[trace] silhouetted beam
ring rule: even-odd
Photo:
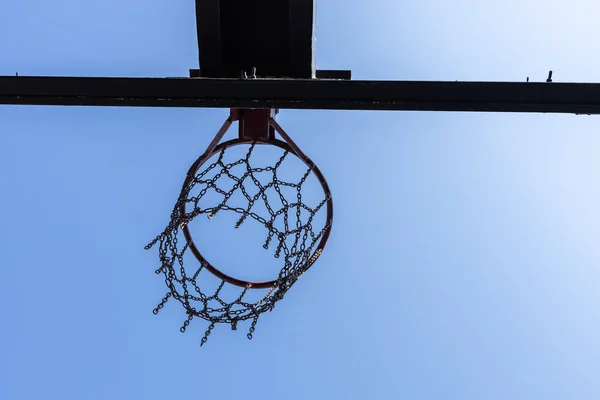
[[[100,78],[78,77],[12,77],[0,77],[0,104],[56,105],[105,106],[258,108],[307,109],[461,111],[574,113],[579,114],[600,114],[600,84],[580,83],[443,82],[429,81],[367,81],[267,79],[245,80],[229,79],[175,78]]]

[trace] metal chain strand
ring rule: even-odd
[[[208,337],[213,329],[215,325],[214,321],[213,323],[212,321],[204,335],[204,336],[201,340],[200,346],[202,347],[206,342],[208,339]]]
[[[314,262],[321,252],[317,245],[332,223],[329,219],[317,232],[313,229],[315,215],[321,211],[330,199],[326,196],[315,206],[311,207],[303,202],[302,187],[314,169],[309,166],[296,183],[281,180],[276,170],[289,158],[290,150],[282,150],[282,154],[274,165],[260,168],[251,166],[251,159],[256,143],[252,143],[241,160],[225,164],[226,145],[218,154],[217,160],[188,178],[189,185],[184,185],[172,212],[170,221],[164,231],[144,248],[158,247],[160,266],[155,272],[163,275],[168,292],[153,311],[156,315],[171,297],[179,301],[185,309],[187,317],[180,329],[183,333],[195,316],[211,322],[199,345],[204,346],[216,323],[228,323],[234,331],[240,321],[251,320],[247,338],[252,339],[259,316],[264,312],[273,310],[275,303],[282,299],[287,291]],[[190,248],[181,231],[197,217],[204,214],[210,218],[221,212],[232,212],[240,214],[235,225],[236,229],[250,217],[266,227],[264,249],[273,248],[275,258],[282,258],[282,267],[275,283],[262,298],[255,302],[244,301],[245,295],[252,287],[248,285],[240,290],[239,296],[231,301],[225,301],[220,293],[227,281],[222,280],[218,286],[209,291],[200,284],[200,277],[208,271],[206,263],[184,266],[184,255]],[[208,193],[223,197],[211,207],[200,207],[201,200]],[[227,202],[234,194],[243,196],[248,202],[247,207],[232,207]],[[286,187],[296,189],[292,199],[286,198],[281,190]],[[253,211],[259,203],[265,206],[268,215],[259,215]],[[270,182],[260,181],[255,174],[260,173],[263,179],[266,171],[273,176]],[[243,166],[243,172],[236,176],[232,171],[232,167]],[[281,217],[283,228],[276,228],[275,221]],[[223,189],[224,181],[232,183],[227,190]],[[268,190],[277,193],[271,199],[267,196]],[[184,214],[180,211],[184,206],[189,207]],[[193,191],[198,194],[190,195]]]
[[[247,337],[250,341],[253,337],[253,333],[255,332],[255,327],[257,323],[258,319],[258,315],[256,315],[253,320],[250,327],[249,332],[247,335]]]

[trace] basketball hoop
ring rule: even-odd
[[[229,117],[205,151],[190,167],[167,227],[145,249],[158,245],[160,266],[155,273],[164,275],[168,291],[166,295],[154,310],[155,315],[171,297],[179,301],[184,307],[188,316],[181,329],[183,333],[193,318],[198,317],[211,322],[201,342],[203,346],[216,323],[227,323],[235,330],[239,321],[252,320],[247,337],[251,339],[260,314],[272,309],[304,272],[308,270],[322,253],[331,231],[333,214],[333,202],[327,182],[319,169],[298,147],[274,119],[275,112],[267,109],[232,109]],[[266,281],[249,281],[232,276],[207,260],[193,238],[189,226],[193,220],[203,214],[210,219],[223,212],[240,214],[233,228],[239,228],[248,218],[265,227],[264,250],[274,249],[274,257],[283,259],[278,276]],[[254,167],[252,156],[257,146],[270,146],[282,154],[272,166]],[[306,168],[297,182],[284,181],[278,175],[279,170],[289,158],[299,159]],[[309,176],[315,177],[322,191],[322,199],[314,205],[305,204],[302,195],[303,186]],[[246,147],[245,155],[236,161],[227,163],[224,160],[227,151],[235,147]],[[230,141],[220,142],[234,120],[239,122],[239,137]],[[218,278],[218,285],[212,288],[199,282],[202,270]],[[256,300],[245,300],[250,289],[267,291]],[[229,205],[230,200],[234,194],[245,201],[245,207]],[[225,286],[229,292],[237,286],[239,295],[227,300],[223,294]],[[183,264],[185,253],[191,253],[196,261],[193,266]],[[315,215],[326,213],[322,227],[315,226]],[[282,187],[295,189],[294,199],[286,198]],[[271,175],[267,183],[257,178],[258,173]],[[258,202],[268,211],[263,215],[256,211]],[[223,189],[223,180],[233,183],[229,189]],[[203,204],[210,192],[213,204]],[[239,166],[239,173],[232,171]],[[276,139],[276,133],[284,140]]]

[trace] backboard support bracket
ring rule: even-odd
[[[275,117],[279,110],[266,108],[258,109],[250,109],[246,108],[242,109],[232,108],[230,111],[230,116],[232,121],[238,121],[238,131],[239,139],[263,140],[266,141],[275,139],[275,130],[270,124],[270,120]]]
[[[550,74],[547,82],[487,82],[433,81],[352,81],[351,71],[341,70],[316,70],[315,63],[315,0],[195,0],[200,68],[190,69],[190,78],[117,78],[74,77],[0,76],[0,104],[29,105],[230,108],[364,110],[456,111],[600,114],[600,83],[555,83]]]

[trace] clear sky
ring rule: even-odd
[[[325,174],[333,192],[336,212],[332,237],[321,258],[276,307],[260,319],[253,341],[246,340],[246,327],[234,332],[218,325],[204,348],[198,346],[207,324],[195,320],[184,335],[178,330],[186,316],[173,302],[156,317],[151,312],[165,293],[164,281],[155,275],[157,255],[142,248],[165,226],[185,173],[227,116],[227,110],[0,106],[0,399],[164,399],[187,398],[230,399],[600,399],[600,295],[597,288],[600,277],[600,118],[592,116],[401,112],[283,111],[278,120]],[[352,69],[354,79],[526,81],[544,81],[551,68],[556,82],[600,81],[600,43],[597,39],[598,2],[591,1],[376,0],[359,2],[334,0],[318,2],[317,66],[321,69]],[[198,66],[193,1],[135,0],[5,0],[0,11],[0,75],[149,76],[184,76]],[[232,255],[249,260],[234,236],[220,238],[211,249],[216,263]]]

